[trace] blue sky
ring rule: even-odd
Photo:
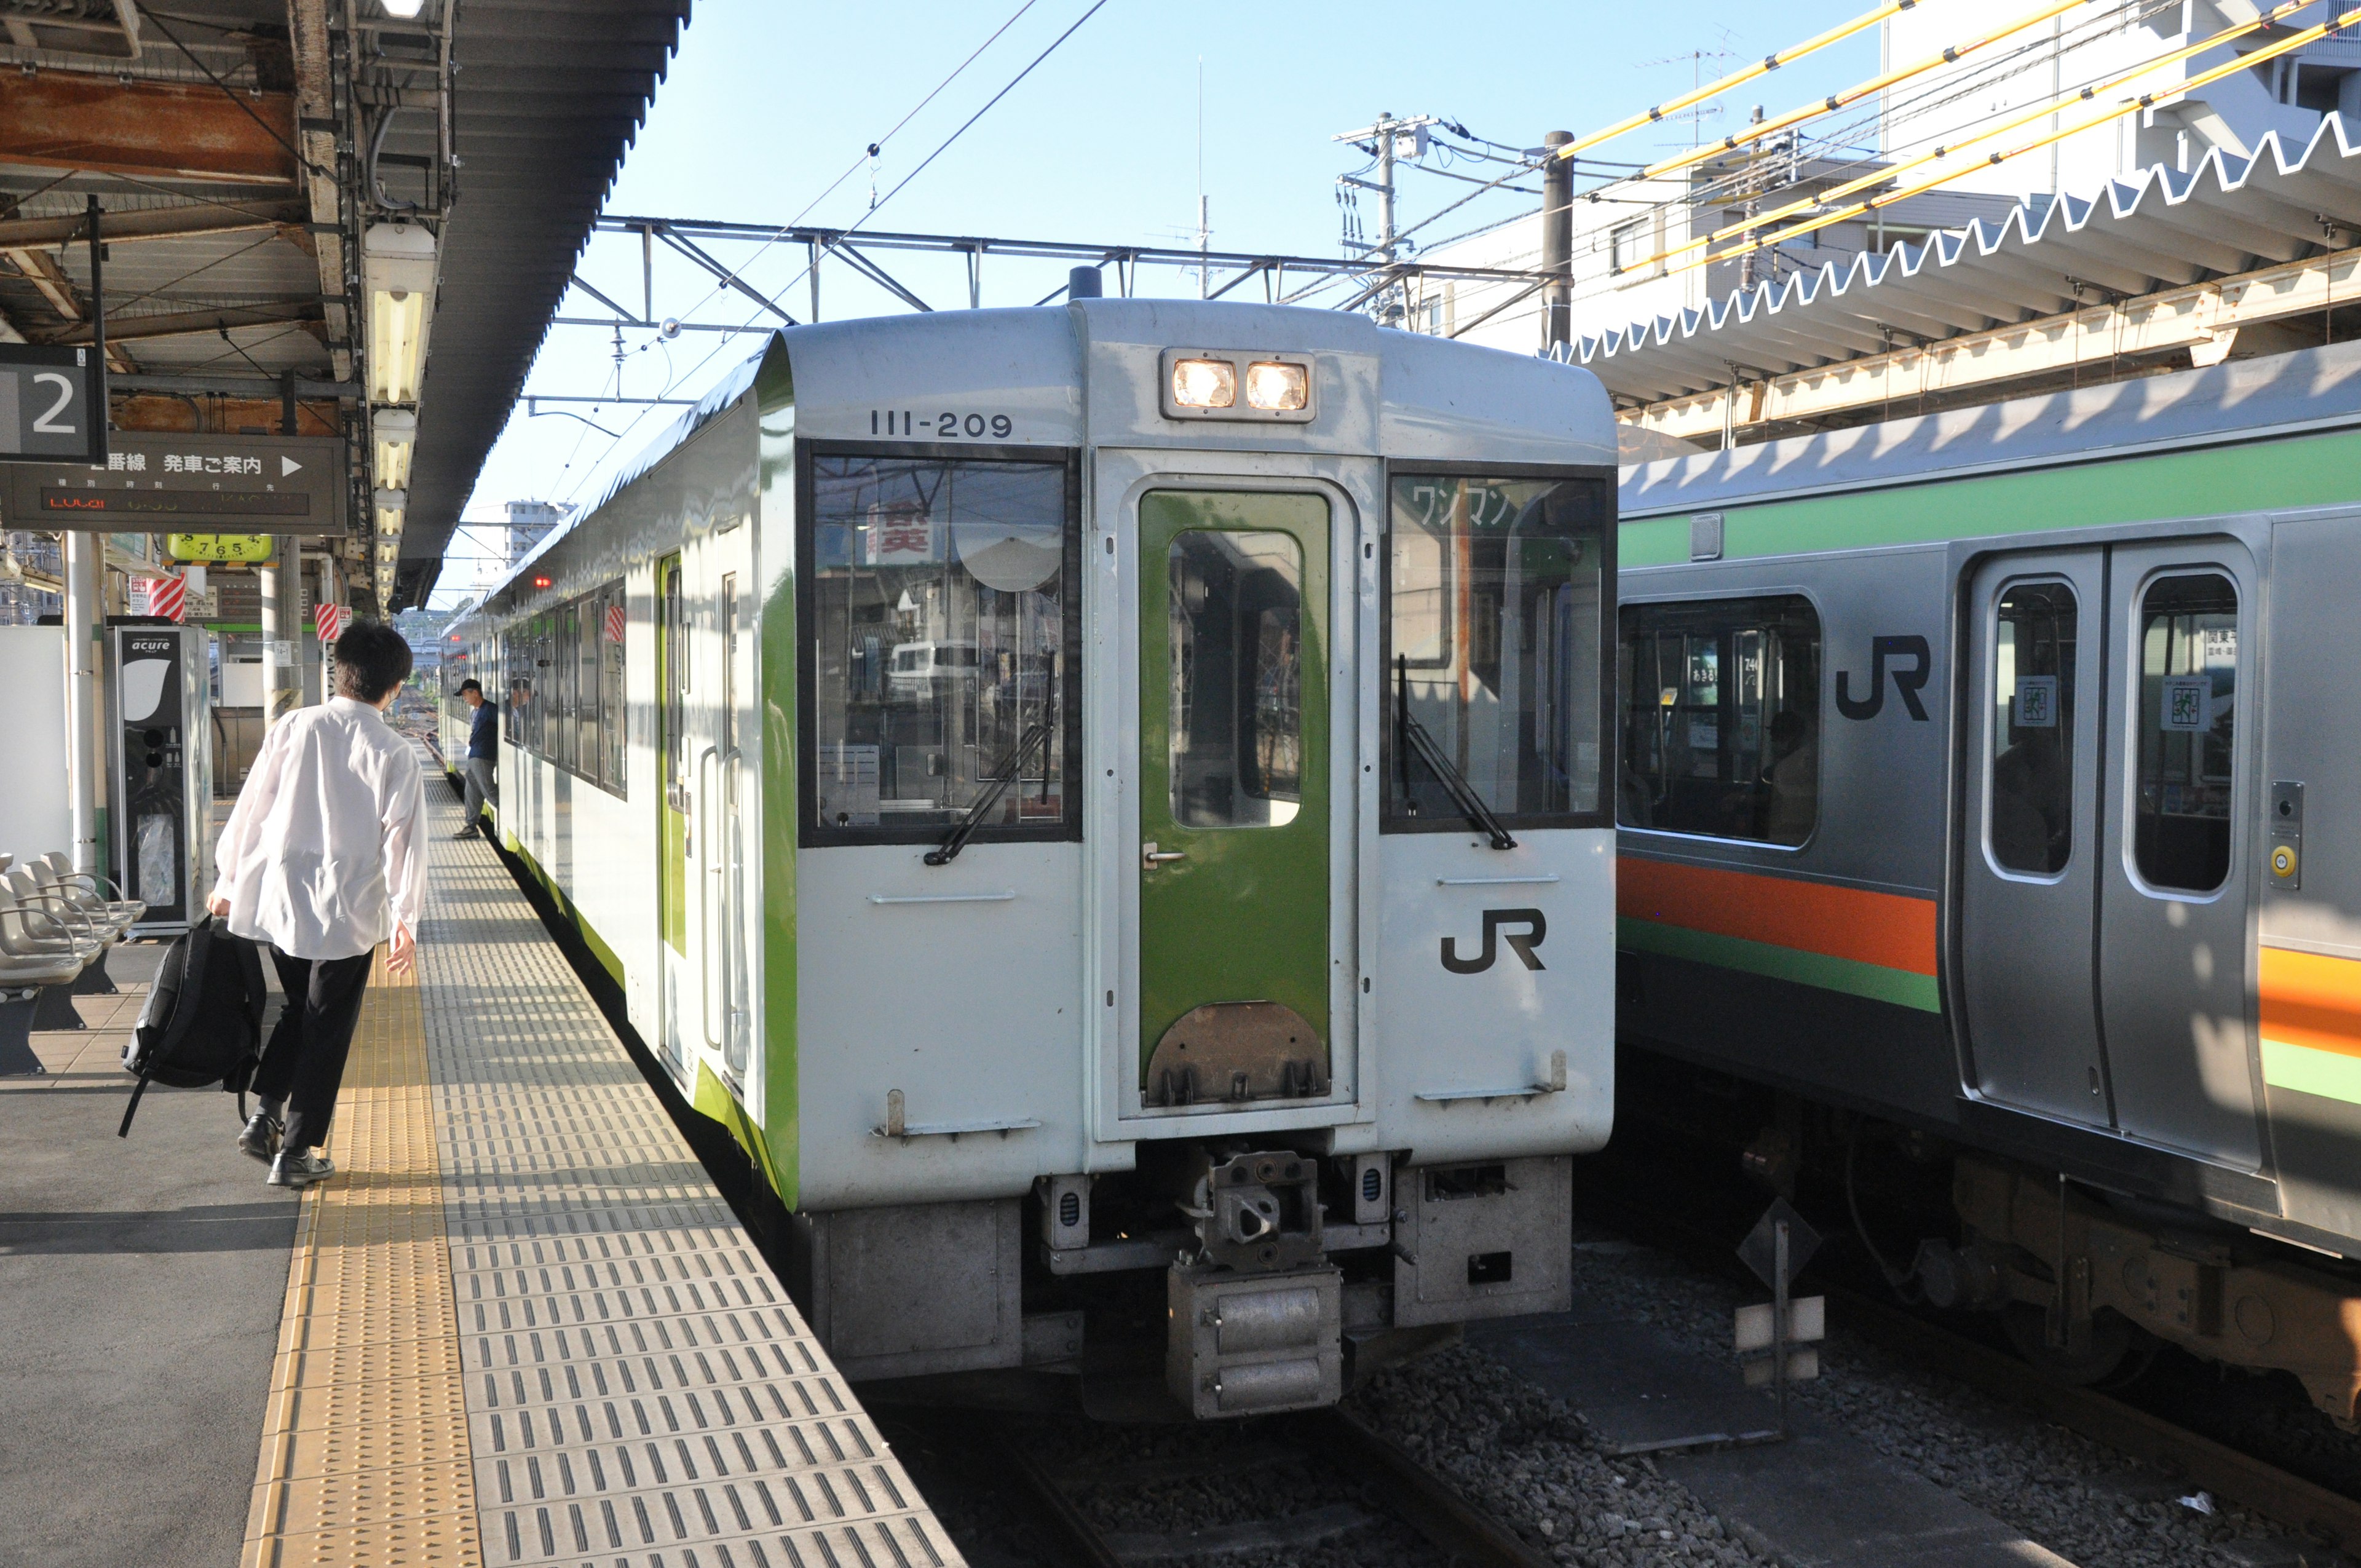
[[[1199,60],[1203,81],[1202,167],[1215,247],[1334,255],[1341,242],[1334,180],[1363,161],[1331,137],[1385,113],[1436,115],[1510,147],[1535,146],[1547,129],[1588,132],[1687,87],[1693,49],[1728,49],[1734,58],[1704,62],[1708,77],[1859,14],[1868,0],[1794,0],[1773,7],[1663,0],[1649,4],[1294,5],[1110,1],[862,226],[939,233],[1133,243],[1193,243],[1199,176]],[[769,0],[703,0],[607,206],[612,214],[851,225],[872,197],[866,144],[886,133],[1018,9],[1022,0],[816,5]],[[665,410],[567,405],[590,421],[517,411],[481,474],[467,517],[495,519],[510,499],[579,501],[596,494],[607,468],[659,436],[671,416]],[[883,197],[1084,12],[1092,0],[1038,0],[880,151],[875,187]],[[686,332],[667,345],[626,329],[620,386],[628,396],[697,396],[759,340]],[[1874,28],[1732,93],[1727,120],[1762,101],[1774,113],[1875,72]],[[609,396],[617,388],[613,337],[598,329],[555,328],[527,384],[544,394]],[[750,300],[715,292],[712,279],[660,254],[654,275],[656,315],[736,324],[756,312]],[[599,236],[580,266],[580,277],[635,307],[642,283],[636,239]],[[794,284],[780,303],[801,319],[807,307],[801,251],[719,251],[765,293]],[[985,305],[1032,304],[1063,276],[1045,264],[985,264]],[[821,310],[827,320],[901,308],[833,263],[822,270]],[[879,257],[936,304],[964,303],[965,279],[956,261]],[[1472,187],[1413,170],[1402,175],[1401,221],[1413,224]],[[1430,238],[1529,208],[1532,200],[1500,192],[1439,221]],[[1600,159],[1657,158],[1688,135],[1660,126],[1597,148]],[[477,574],[467,534],[456,541],[435,602],[453,603]],[[1148,272],[1142,291],[1194,292],[1192,279]],[[562,314],[606,314],[577,290]]]

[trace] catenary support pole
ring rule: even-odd
[[[1571,325],[1574,164],[1567,159],[1551,159],[1544,163],[1542,235],[1542,270],[1554,276],[1545,291],[1545,347],[1555,348],[1570,344]],[[1553,149],[1575,139],[1569,131],[1551,131],[1544,136],[1543,147]]]

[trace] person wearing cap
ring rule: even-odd
[[[472,711],[468,745],[464,765],[464,826],[452,836],[457,839],[479,837],[483,808],[493,789],[499,742],[499,719],[497,708],[487,700],[479,679],[469,678],[462,682],[457,694]]]

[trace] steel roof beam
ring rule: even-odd
[[[221,309],[169,313],[142,316],[108,316],[105,332],[110,345],[122,341],[213,334],[233,328],[321,320],[322,308],[317,301],[306,300]],[[35,343],[66,345],[93,342],[93,329],[88,322],[40,330],[27,334]]]
[[[127,82],[55,71],[28,75],[0,71],[0,163],[174,179],[292,184],[298,170],[291,149],[296,132],[293,97],[282,92],[233,96],[212,85],[135,80]]]

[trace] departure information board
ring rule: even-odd
[[[323,534],[345,532],[348,507],[346,443],[335,436],[227,435],[115,431],[104,461],[98,464],[23,461],[11,466],[8,474],[11,526],[47,530],[164,533]]]

